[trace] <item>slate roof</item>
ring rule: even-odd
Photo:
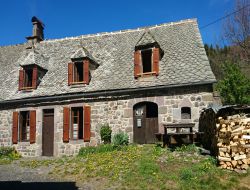
[[[212,83],[216,81],[211,69],[204,49],[196,19],[187,20],[131,30],[80,36],[76,37],[43,41],[35,45],[35,50],[26,49],[27,44],[11,46],[0,47],[0,84],[1,88],[0,99],[4,100],[19,99],[29,97],[48,96],[68,93],[100,91],[107,90],[138,88],[156,86],[165,86],[204,83]],[[148,31],[154,40],[156,40],[164,52],[164,56],[160,62],[159,75],[146,82],[134,79],[134,63],[133,59],[135,45],[141,42],[143,35],[147,35]],[[84,47],[99,66],[97,69],[91,71],[91,80],[89,85],[72,86],[68,86],[67,78],[68,64],[71,60],[72,56],[87,53],[83,51],[78,50]],[[37,89],[29,92],[18,91],[18,77],[20,65],[29,64],[35,62],[48,70]]]

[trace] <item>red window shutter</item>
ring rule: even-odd
[[[32,88],[35,89],[37,88],[37,84],[38,74],[38,69],[36,65],[33,69],[32,78]]]
[[[89,106],[84,106],[84,140],[85,142],[89,142],[90,141],[91,131],[91,107]]]
[[[140,50],[138,50],[134,52],[134,77],[137,78],[139,73],[141,73],[141,54]]]
[[[19,90],[23,90],[22,89],[24,86],[24,70],[19,70]]]
[[[153,48],[153,71],[156,72],[156,75],[159,75],[159,60],[160,56],[159,52],[159,48]]]
[[[84,60],[83,63],[83,68],[84,78],[84,82],[85,84],[89,84],[89,60]]]
[[[18,112],[13,112],[13,116],[12,127],[12,142],[13,144],[17,144],[18,140]]]
[[[75,63],[68,63],[68,85],[71,85],[73,82],[73,64]]]
[[[32,111],[30,111],[30,141],[31,145],[33,143],[35,143],[36,139],[36,111],[34,110]]]
[[[69,130],[70,122],[69,124],[70,118],[70,108],[66,107],[64,107],[63,110],[63,142],[69,142]]]

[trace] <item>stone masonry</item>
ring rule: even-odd
[[[163,132],[162,123],[176,123],[181,122],[181,107],[186,106],[191,108],[191,118],[188,122],[196,122],[195,131],[198,131],[198,123],[200,112],[203,109],[213,102],[213,95],[209,92],[200,92],[198,93],[193,93],[180,95],[158,96],[139,98],[120,100],[92,102],[88,103],[81,103],[66,105],[55,105],[51,106],[29,107],[24,110],[36,110],[37,115],[36,122],[36,143],[32,144],[28,142],[21,142],[13,146],[24,156],[30,157],[42,155],[42,113],[43,109],[54,109],[54,156],[71,155],[77,154],[80,148],[86,146],[95,146],[101,143],[100,132],[100,128],[103,124],[108,123],[112,129],[112,135],[122,131],[129,134],[130,142],[133,143],[133,107],[136,103],[147,101],[156,103],[158,107],[159,132]],[[83,140],[72,141],[71,139],[69,143],[63,143],[62,139],[63,133],[63,107],[66,106],[75,107],[82,106],[85,104],[91,105],[91,138],[90,142],[83,142]],[[22,109],[18,109],[5,111],[0,111],[0,140],[1,146],[9,146],[13,143],[11,142],[12,134],[12,111],[24,111],[23,107]]]

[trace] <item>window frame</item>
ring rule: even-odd
[[[155,46],[140,47],[136,47],[134,53],[134,75],[135,79],[143,77],[156,76],[160,75],[159,74],[159,69],[160,61],[163,55],[163,53],[160,47],[153,45]],[[151,71],[149,72],[143,72],[143,57],[142,52],[147,50],[151,50],[151,61],[150,59],[151,65]]]
[[[90,60],[86,58],[78,60],[80,59],[75,60],[70,63],[69,62],[68,69],[68,85],[70,86],[72,85],[89,84],[90,80]],[[76,77],[75,75],[78,73],[76,64],[82,64],[82,81],[77,80],[75,79],[80,77],[78,76]],[[88,69],[87,70],[87,71],[84,70]],[[87,75],[87,76],[84,75],[88,74]]]

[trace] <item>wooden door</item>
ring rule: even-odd
[[[139,105],[134,108],[134,125],[133,129],[134,137],[134,143],[143,144],[145,144],[146,143],[145,138],[145,134],[146,130],[145,128],[146,110],[146,105]]]
[[[155,133],[159,132],[158,131],[158,118],[146,118],[146,130],[145,135],[146,143],[155,143],[156,138],[155,137]]]
[[[45,156],[53,156],[54,144],[54,111],[53,109],[43,110],[43,120],[42,137],[42,155]]]

